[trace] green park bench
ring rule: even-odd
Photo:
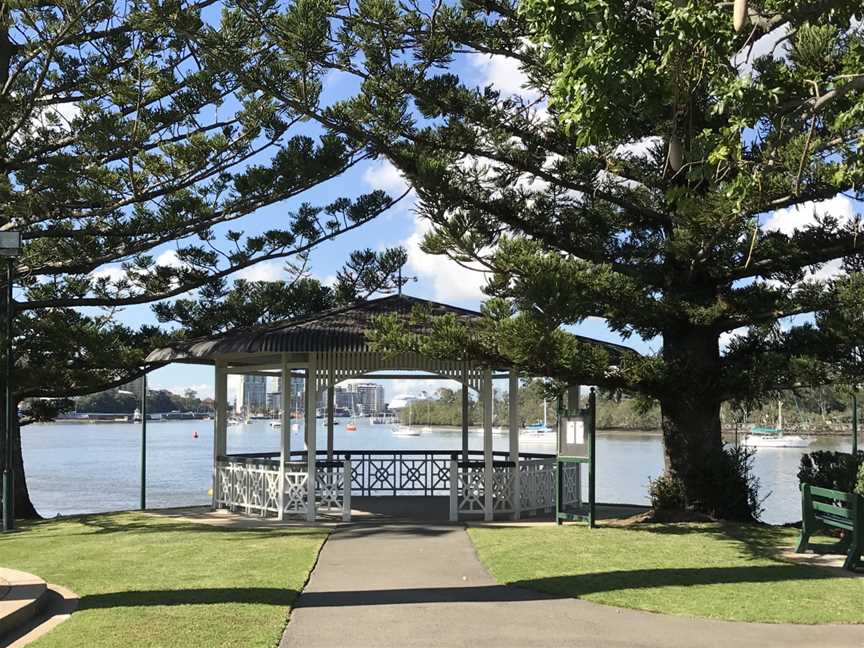
[[[852,570],[859,564],[861,556],[864,551],[864,498],[856,494],[813,486],[809,484],[803,484],[801,488],[802,496],[802,526],[800,539],[795,552],[802,553],[807,550],[810,535],[820,528],[836,528],[846,531],[842,546],[848,549],[844,569]]]

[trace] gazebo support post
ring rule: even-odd
[[[290,402],[292,387],[292,378],[290,369],[283,353],[281,364],[280,388],[281,392],[280,423],[281,421],[280,447],[279,484],[278,499],[279,511],[277,516],[280,521],[284,518],[285,468],[286,462],[290,460],[290,444],[291,440],[290,419]]]
[[[307,370],[305,420],[305,432],[307,456],[307,503],[306,512],[308,521],[316,521],[316,461],[317,445],[316,422],[317,384],[317,359],[315,354],[310,354]]]
[[[462,462],[468,462],[468,440],[469,418],[469,388],[467,384],[467,372],[463,372],[462,394],[461,411],[461,419],[462,427],[461,432],[462,454]]]
[[[333,461],[334,432],[334,401],[335,397],[334,374],[332,366],[328,373],[327,402],[327,461]]]
[[[219,458],[227,453],[227,370],[224,362],[216,360],[215,367],[214,394],[216,408],[214,426],[213,461],[212,488],[212,499],[211,508],[215,509],[218,491],[218,466]]]
[[[514,465],[512,469],[513,473],[512,477],[513,519],[518,520],[521,516],[521,473],[519,463],[519,392],[518,394],[519,384],[518,372],[512,368],[509,373],[509,393],[508,397],[509,403],[508,419],[509,423],[509,450],[510,460]]]
[[[580,385],[570,385],[567,390],[567,410],[576,411],[580,410]],[[576,505],[581,508],[582,502],[582,492],[581,488],[582,480],[581,472],[582,464],[580,463],[571,464],[576,473]],[[563,480],[563,476],[559,476],[559,479]],[[559,470],[561,464],[559,463]]]
[[[482,387],[483,409],[483,439],[484,461],[484,521],[493,521],[493,458],[492,435],[492,401],[493,395],[492,388],[491,369],[486,368],[483,373]]]

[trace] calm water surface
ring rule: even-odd
[[[24,459],[31,496],[43,516],[128,509],[138,507],[140,464],[140,425],[134,424],[51,424],[26,426],[22,431]],[[207,504],[211,479],[213,421],[154,422],[148,425],[147,462],[147,506],[153,508]],[[661,437],[648,434],[599,434],[597,453],[597,498],[602,502],[647,503],[647,482],[663,470]],[[762,449],[756,455],[755,470],[767,497],[763,519],[773,524],[801,519],[796,476],[802,449]],[[387,449],[418,450],[453,450],[461,447],[459,431],[434,430],[419,437],[393,438],[389,426],[375,426],[358,419],[358,432],[346,434],[343,421],[335,430],[335,447],[340,450]],[[279,433],[262,420],[228,429],[228,453],[279,451]],[[851,451],[850,438],[815,439],[809,450],[823,449]],[[520,440],[521,450],[554,453],[554,442]],[[472,449],[482,449],[482,432],[471,431],[468,443]],[[494,436],[494,449],[507,450],[507,436]],[[319,421],[318,448],[326,447],[323,421]],[[292,448],[303,448],[301,434],[293,433]]]

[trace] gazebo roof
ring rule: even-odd
[[[365,334],[371,329],[373,317],[394,313],[408,321],[415,306],[421,306],[433,316],[452,315],[465,325],[479,324],[483,317],[480,312],[406,295],[393,295],[325,311],[307,318],[284,320],[269,324],[236,329],[219,334],[180,342],[151,352],[145,360],[151,363],[183,362],[188,363],[213,364],[217,358],[232,358],[236,360],[269,357],[278,358],[278,354],[339,353],[374,353]],[[573,334],[580,340],[603,346],[616,353],[628,351],[628,347]],[[421,336],[429,331],[427,325],[410,323],[408,330]]]
[[[373,316],[396,313],[407,320],[415,306],[422,306],[434,316],[451,314],[464,324],[478,323],[483,316],[479,312],[405,295],[394,295],[357,303],[350,306],[331,309],[307,318],[284,320],[270,324],[233,330],[217,335],[185,341],[171,346],[155,350],[147,357],[146,362],[212,362],[216,357],[230,355],[326,352],[372,352],[365,333],[371,329]],[[412,332],[422,334],[425,326],[411,325]]]

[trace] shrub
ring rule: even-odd
[[[649,494],[652,503],[652,507],[656,510],[679,510],[684,509],[686,504],[684,484],[679,478],[669,473],[666,473],[653,480],[649,479]]]
[[[666,473],[654,480],[649,480],[649,494],[655,510],[691,509],[719,519],[746,521],[756,520],[761,516],[763,499],[759,499],[759,481],[751,470],[755,452],[753,448],[727,446],[721,449],[711,467],[698,475],[698,482],[693,491],[702,494],[699,500],[687,500],[685,487],[679,476]]]
[[[711,513],[717,518],[746,521],[759,519],[764,510],[762,504],[766,498],[759,496],[760,483],[753,471],[753,462],[757,450],[744,446],[725,446],[723,450],[723,461],[718,465],[713,481],[713,490],[716,495],[713,500]]]
[[[819,487],[846,492],[852,492],[855,487],[856,477],[860,475],[861,468],[864,464],[864,452],[859,452],[856,457],[850,453],[831,451],[814,451],[814,452],[802,455],[798,474],[799,484],[807,483]]]

